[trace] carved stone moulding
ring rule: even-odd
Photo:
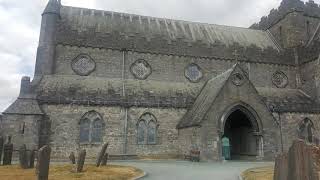
[[[289,80],[288,82],[288,78],[284,72],[280,71],[276,71],[272,76],[272,82],[276,87],[281,88],[285,88],[288,84]]]
[[[150,65],[149,66],[148,62],[142,59],[138,59],[140,60],[135,61],[131,66],[130,68],[131,72],[135,78],[142,80],[144,80],[148,78],[151,74],[152,73],[152,69]]]
[[[198,82],[202,79],[203,75],[202,70],[197,64],[191,63],[193,64],[189,64],[185,69],[185,76],[189,81],[194,83]]]
[[[236,73],[232,75],[231,79],[234,85],[239,86],[243,85],[245,77],[240,73]]]
[[[91,74],[95,69],[96,68],[96,64],[94,60],[88,55],[84,54],[81,54],[75,58],[71,63],[71,66],[74,72],[77,74],[81,76],[87,76]]]

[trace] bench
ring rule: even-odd
[[[200,160],[200,151],[198,150],[190,150],[189,154],[184,154],[184,158],[185,160],[189,160],[193,162],[199,162]]]

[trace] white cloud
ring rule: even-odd
[[[267,15],[269,11],[279,5],[281,0],[62,0],[64,5],[75,6],[113,11],[132,13],[150,16],[179,19],[193,21],[246,27],[259,20],[261,16]],[[1,64],[0,69],[0,112],[4,110],[18,95],[21,77],[25,75],[33,76],[34,66],[40,26],[41,14],[48,0],[0,0],[0,60]],[[320,4],[320,0],[314,1]]]

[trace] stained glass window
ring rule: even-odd
[[[148,144],[156,144],[156,123],[154,121],[150,121],[148,125]]]
[[[157,128],[158,126],[156,118],[150,113],[144,113],[140,118],[137,125],[137,143],[140,144],[150,144],[150,145],[158,143],[157,142]]]
[[[98,113],[94,111],[89,111],[81,118],[80,123],[80,143],[99,143],[103,141],[103,137],[104,123],[102,118],[99,113]]]
[[[299,128],[299,136],[302,140],[303,139],[308,142],[312,143],[313,141],[313,132],[312,132],[314,128],[313,122],[310,119],[306,118],[300,123]]]
[[[145,144],[146,127],[146,124],[144,120],[140,120],[138,124],[137,133],[137,143],[140,144]]]
[[[80,142],[89,142],[90,140],[89,135],[90,137],[90,120],[88,119],[82,119],[80,122]]]
[[[94,142],[102,142],[102,133],[103,123],[101,119],[97,119],[93,121],[92,130],[91,137],[91,141]]]

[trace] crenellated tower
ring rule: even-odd
[[[320,21],[320,8],[318,4],[311,0],[305,3],[299,0],[283,0],[279,8],[271,10],[269,15],[261,18],[260,22],[252,25],[251,28],[256,29],[267,30],[271,32],[271,33],[283,48],[293,48],[297,47],[306,46],[316,31],[318,25]]]

